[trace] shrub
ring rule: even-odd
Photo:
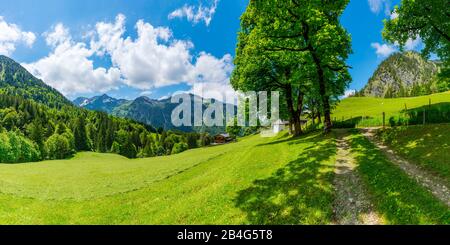
[[[54,160],[55,159],[64,159],[69,157],[73,155],[74,154],[74,150],[75,149],[71,148],[71,144],[67,138],[65,136],[58,134],[54,133],[49,139],[48,138],[45,144],[47,149],[48,157],[48,159]]]
[[[188,149],[188,145],[185,143],[182,142],[174,144],[171,154],[177,154],[187,150]]]
[[[0,134],[0,162],[5,163],[14,163],[31,162],[40,160],[41,153],[36,145],[30,140],[21,135],[14,132],[4,132]]]

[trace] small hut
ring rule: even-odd
[[[289,121],[286,121],[278,120],[272,124],[273,133],[276,134],[277,134],[286,129],[287,128],[289,128],[289,123],[290,125]]]
[[[234,140],[233,139],[229,134],[219,134],[215,136],[214,139],[215,144],[223,144],[228,143]]]

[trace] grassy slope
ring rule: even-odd
[[[193,167],[198,164],[214,158],[240,147],[245,146],[252,142],[245,141],[238,145],[232,144],[221,147],[214,147],[191,150],[183,154],[179,154],[166,157],[159,157],[143,159],[135,159],[131,160],[115,154],[102,154],[89,152],[77,154],[74,159],[22,164],[0,164],[0,189],[2,193],[9,193],[19,196],[40,199],[68,199],[81,200],[114,194],[138,189]]]
[[[350,138],[352,150],[358,165],[358,171],[365,181],[373,202],[378,213],[382,215],[387,224],[450,224],[450,210],[446,205],[435,198],[431,193],[405,174],[401,169],[389,162],[379,150],[369,141],[365,137],[358,133],[354,133]]]
[[[387,124],[390,117],[395,117],[399,115],[401,111],[405,109],[405,104],[407,105],[407,109],[417,108],[429,104],[429,99],[431,99],[432,104],[445,103],[445,102],[450,103],[450,90],[448,92],[419,97],[403,98],[388,99],[365,97],[355,97],[344,99],[337,107],[334,111],[332,117],[339,121],[344,117],[344,121],[351,118],[362,117],[371,117],[372,119],[361,122],[359,126],[378,126],[382,125],[382,113],[386,112],[386,122]]]
[[[309,224],[330,223],[332,215],[333,189],[332,184],[334,159],[336,150],[334,140],[315,134],[296,139],[285,138],[267,139],[256,136],[248,138],[238,143],[213,148],[190,151],[174,156],[153,159],[129,160],[110,155],[82,154],[73,160],[15,165],[1,165],[1,178],[3,182],[0,192],[8,192],[0,195],[0,223],[5,224],[259,224]]]
[[[397,153],[412,163],[418,164],[424,168],[442,177],[450,184],[450,124],[440,124],[436,125],[401,127],[387,129],[379,135],[387,145]]]

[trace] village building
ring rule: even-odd
[[[214,137],[214,143],[217,144],[225,144],[230,142],[234,140],[233,137],[232,137],[228,134],[219,134]]]

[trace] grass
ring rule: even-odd
[[[236,143],[215,147],[191,150],[177,155],[154,158],[130,160],[116,155],[91,153],[81,153],[69,160],[19,164],[0,164],[0,224],[328,224],[333,223],[333,207],[335,200],[335,190],[333,184],[336,155],[336,142],[333,134],[325,136],[318,132],[295,138],[282,135],[275,138],[247,137]],[[351,146],[351,151],[356,160],[357,170],[363,179],[376,210],[387,224],[450,224],[450,209],[385,158],[379,150],[356,131],[348,136]],[[432,145],[442,151],[442,142],[447,142],[448,125],[436,125],[425,130],[410,128],[411,134],[392,130],[401,136],[396,144],[402,150],[401,144],[409,145],[408,137],[415,139],[441,132],[444,136],[425,138],[412,149],[424,152]],[[429,156],[430,163],[446,156],[438,156],[437,150]],[[446,170],[436,168],[437,173]]]
[[[426,96],[406,98],[398,98],[390,99],[366,97],[353,97],[345,99],[340,103],[334,111],[332,117],[337,122],[350,120],[352,118],[357,127],[381,126],[383,123],[383,118],[382,113],[386,112],[386,123],[388,126],[390,117],[396,118],[401,117],[406,105],[406,109],[409,110],[429,105],[430,98],[432,105],[446,103],[450,102],[450,91]]]
[[[50,199],[67,199],[82,200],[139,189],[157,181],[159,181],[226,153],[234,149],[237,145],[228,145],[220,148],[211,147],[211,148],[193,150],[181,155],[174,155],[167,157],[161,157],[131,160],[115,154],[104,154],[88,152],[77,154],[73,159],[67,160],[47,161],[35,163],[19,164],[0,164],[0,189],[2,193],[8,193],[19,196],[45,200]],[[246,145],[245,141],[241,146]]]
[[[417,164],[431,172],[445,179],[448,185],[450,185],[450,124],[435,124],[437,125],[418,126],[402,127],[390,128],[383,131],[378,135],[383,141],[386,144],[398,154],[409,161],[409,162]]]
[[[367,186],[373,203],[378,213],[382,215],[387,224],[450,224],[450,210],[446,205],[438,200],[427,190],[405,174],[402,170],[387,160],[385,156],[367,139],[359,133],[355,131],[349,138],[351,143],[352,151],[358,165],[358,170]]]
[[[125,159],[114,155],[83,153],[70,160],[12,165],[0,165],[0,224],[7,224],[327,224],[331,222],[334,196],[332,182],[336,149],[334,139],[316,133],[294,139],[286,137],[270,139],[253,136],[234,144],[189,151],[173,156],[136,160]]]

